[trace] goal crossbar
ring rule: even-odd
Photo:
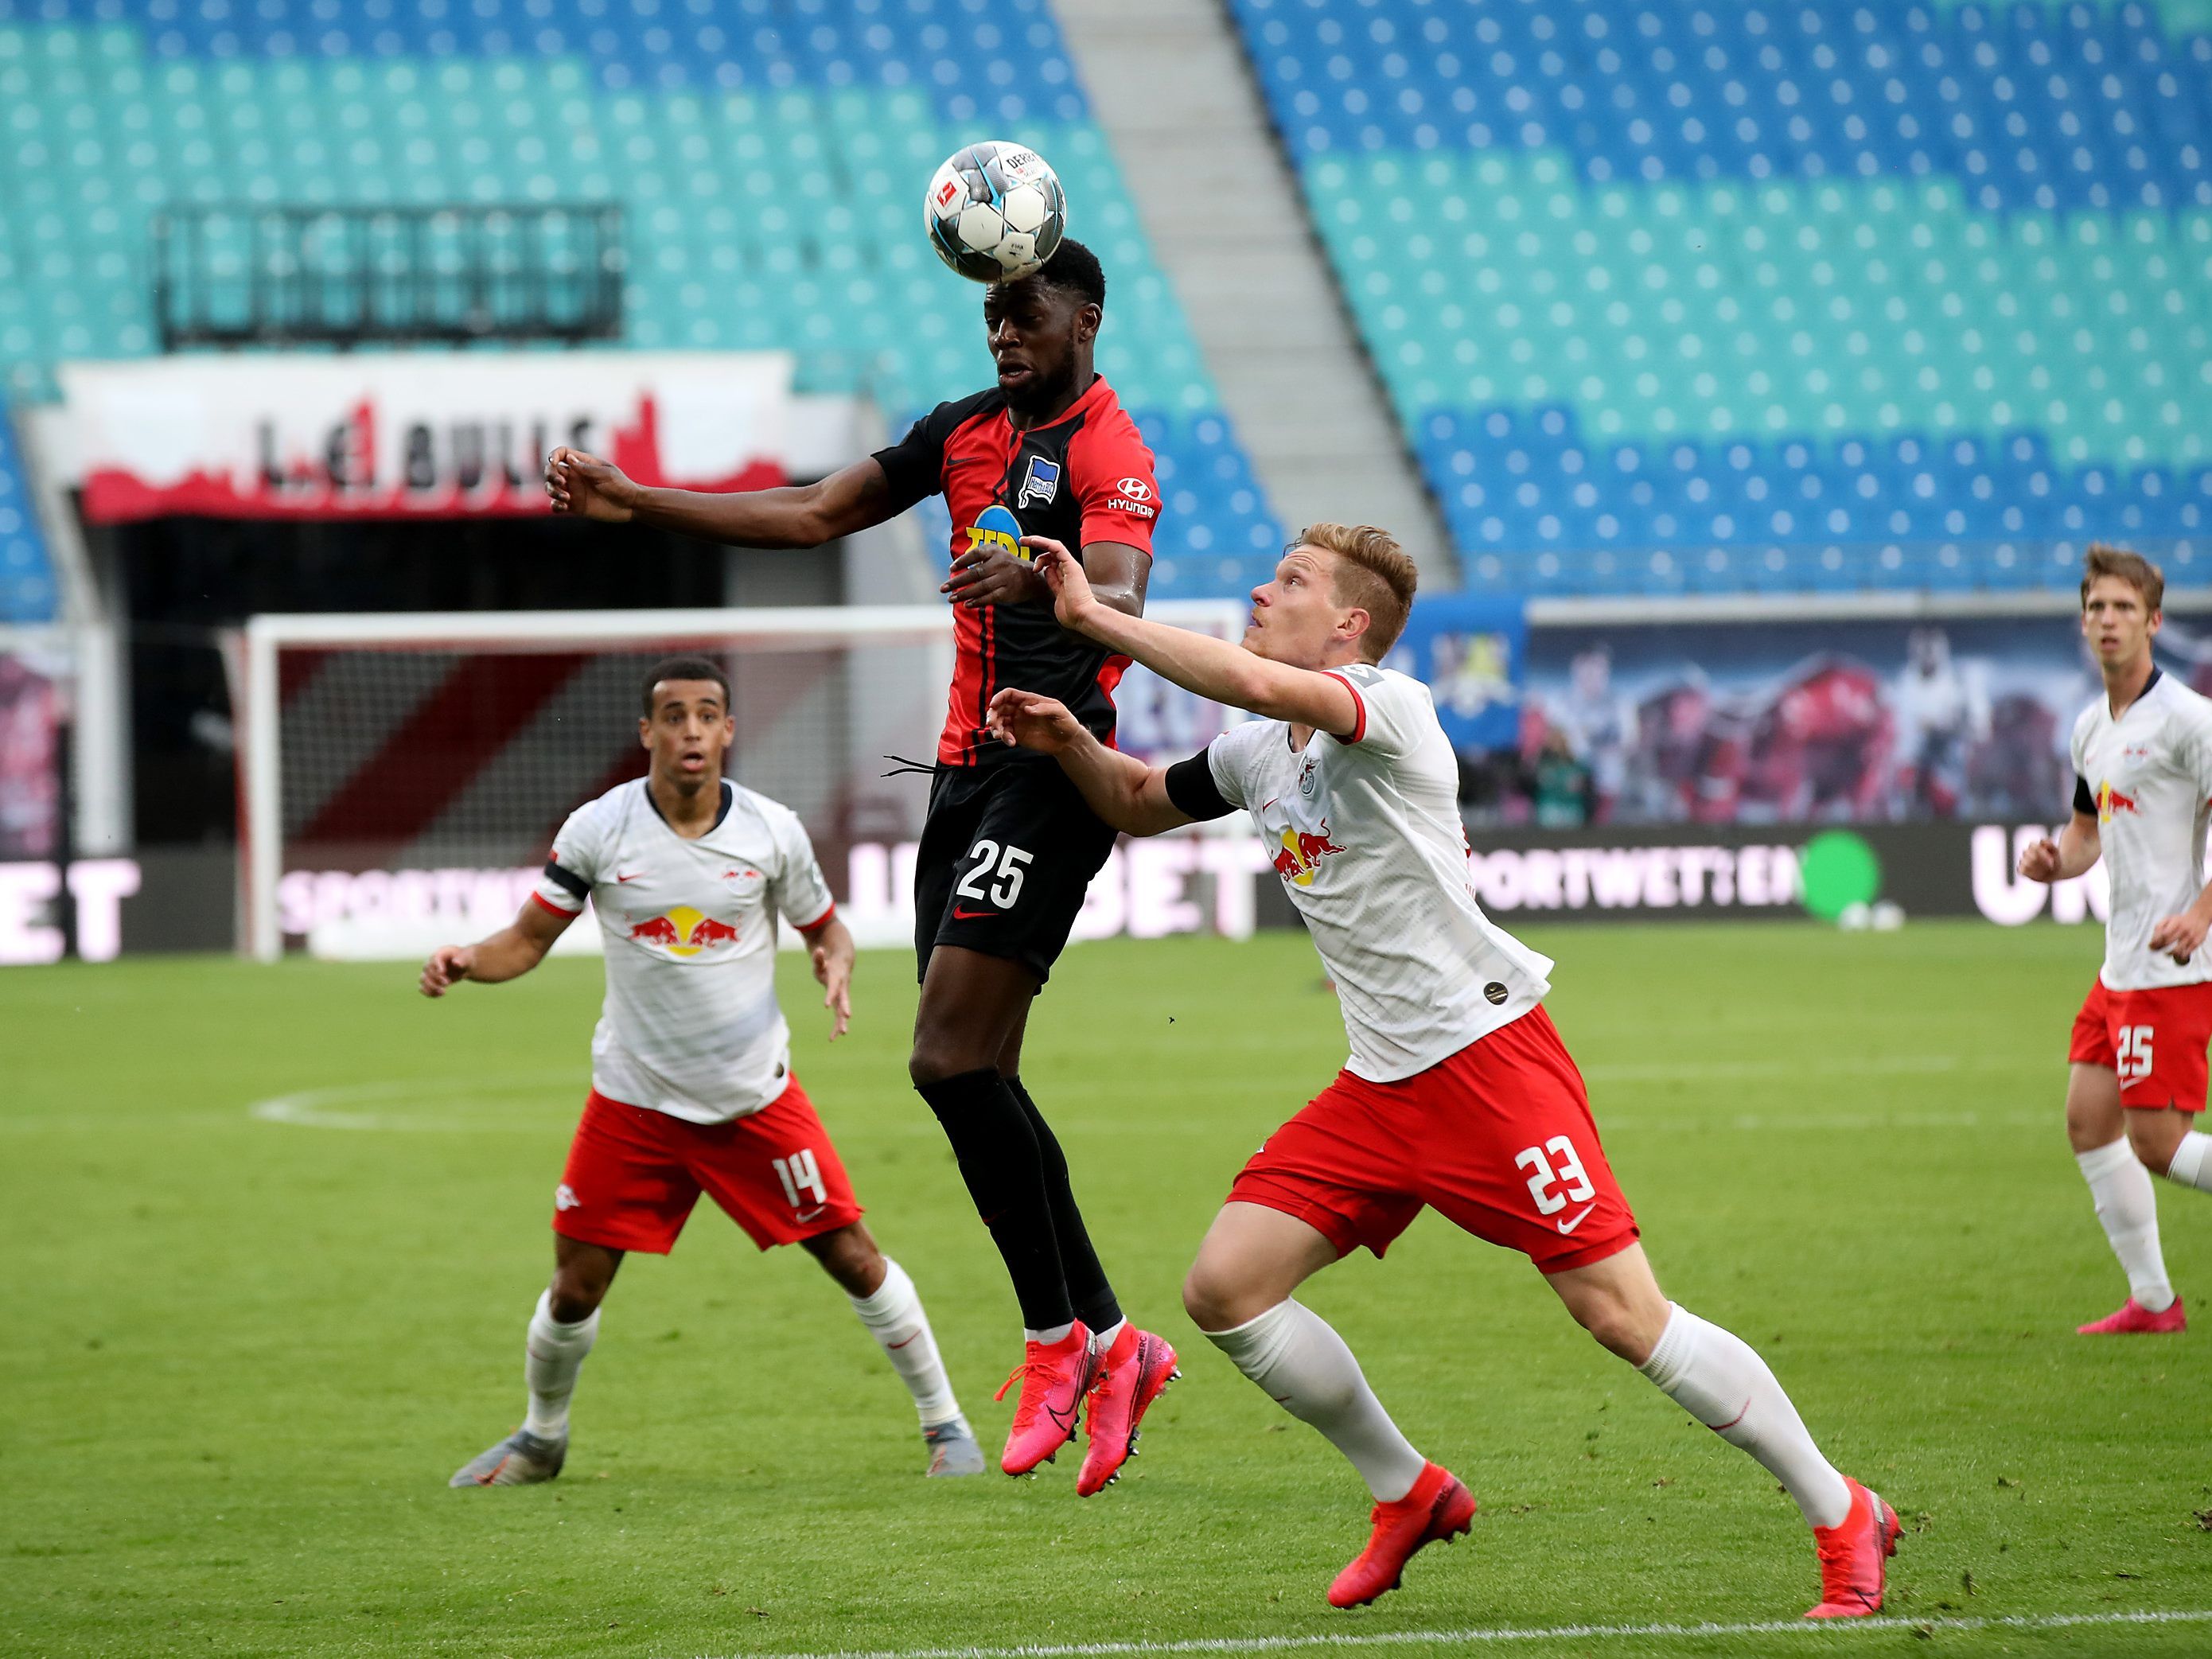
[[[241,946],[258,959],[275,960],[284,946],[276,893],[284,872],[283,681],[278,659],[285,650],[378,652],[460,651],[480,654],[634,649],[797,652],[862,645],[951,647],[954,613],[945,605],[817,606],[480,612],[262,614],[248,619],[230,653],[240,720]],[[1241,630],[1246,607],[1225,601],[1158,601],[1146,610],[1152,618],[1233,639]]]

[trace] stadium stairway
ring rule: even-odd
[[[1291,526],[1327,520],[1393,527],[1433,584],[1456,580],[1449,538],[1312,236],[1294,173],[1273,135],[1234,25],[1218,0],[1056,0],[1064,33],[1090,92],[1093,111],[1133,185],[1139,216],[1205,344],[1206,358],[1268,495]]]
[[[2085,539],[2127,538],[2201,582],[2212,471],[2212,17],[2195,3],[2022,5],[1709,4],[1709,0],[1233,0],[1246,43],[1347,300],[1449,520],[1473,586],[1553,593],[2069,584]]]
[[[1169,595],[1239,594],[1270,561],[1280,533],[1082,93],[1048,6],[1036,0],[0,0],[0,379],[23,395],[46,395],[56,360],[138,356],[157,349],[148,272],[148,216],[162,204],[612,201],[623,204],[629,247],[625,343],[641,349],[793,349],[811,389],[872,391],[897,428],[931,404],[988,383],[975,289],[943,269],[924,245],[918,192],[933,166],[961,143],[989,135],[1033,143],[1066,180],[1073,232],[1097,248],[1114,282],[1098,360],[1160,457],[1165,499],[1153,590]]]

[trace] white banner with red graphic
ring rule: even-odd
[[[605,456],[640,483],[719,490],[770,487],[792,477],[793,417],[792,358],[783,354],[589,352],[419,352],[338,356],[190,356],[132,362],[63,364],[58,372],[66,416],[67,463],[88,521],[107,524],[178,514],[235,519],[523,515],[548,512],[541,479],[546,452],[564,443]]]

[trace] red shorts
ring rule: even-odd
[[[1293,1215],[1323,1233],[1343,1255],[1364,1244],[1379,1258],[1425,1205],[1485,1241],[1521,1252],[1547,1273],[1584,1266],[1616,1254],[1638,1239],[1638,1229],[1605,1158],[1581,1078],[1546,1012],[1540,1006],[1421,1073],[1393,1083],[1374,1083],[1346,1072],[1274,1134],[1239,1174],[1228,1197]]]
[[[2123,1106],[2141,1109],[2173,1108],[2193,1113],[2203,1111],[2207,1099],[2208,1043],[2212,1043],[2212,982],[2128,991],[2110,991],[2099,977],[2073,1024],[2069,1055],[2070,1062],[2105,1067],[2118,1073]]]
[[[668,1254],[703,1189],[763,1249],[798,1242],[848,1225],[862,1214],[837,1152],[796,1077],[777,1099],[756,1114],[715,1125],[700,1125],[590,1093],[556,1193],[553,1231],[571,1239],[617,1249]]]

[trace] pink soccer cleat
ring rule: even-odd
[[[1833,1528],[1814,1528],[1822,1581],[1822,1600],[1802,1616],[1811,1620],[1864,1617],[1878,1612],[1883,1604],[1887,1559],[1894,1555],[1900,1525],[1895,1514],[1881,1498],[1854,1480],[1846,1479],[1851,1505],[1844,1519]]]
[[[1374,1504],[1370,1517],[1373,1530],[1366,1547],[1340,1574],[1327,1594],[1330,1606],[1346,1608],[1364,1605],[1400,1587],[1405,1565],[1425,1546],[1468,1533],[1478,1504],[1461,1481],[1442,1467],[1429,1462],[1404,1499]]]
[[[997,1401],[1018,1382],[1021,1389],[1000,1464],[1007,1475],[1024,1475],[1051,1458],[1075,1435],[1081,1403],[1097,1378],[1098,1362],[1090,1352],[1090,1333],[1079,1320],[1064,1339],[1054,1344],[1026,1343],[1024,1358],[993,1397]]]
[[[1109,1350],[1101,1358],[1099,1374],[1091,1390],[1087,1409],[1088,1449],[1077,1480],[1079,1496],[1094,1495],[1115,1480],[1124,1461],[1134,1453],[1140,1424],[1146,1409],[1179,1374],[1176,1352],[1164,1339],[1126,1323]]]
[[[2130,1295],[2118,1310],[2106,1317],[2077,1327],[2077,1334],[2087,1334],[2180,1333],[2187,1328],[2183,1301],[2178,1297],[2166,1310],[2158,1312],[2148,1311]]]

